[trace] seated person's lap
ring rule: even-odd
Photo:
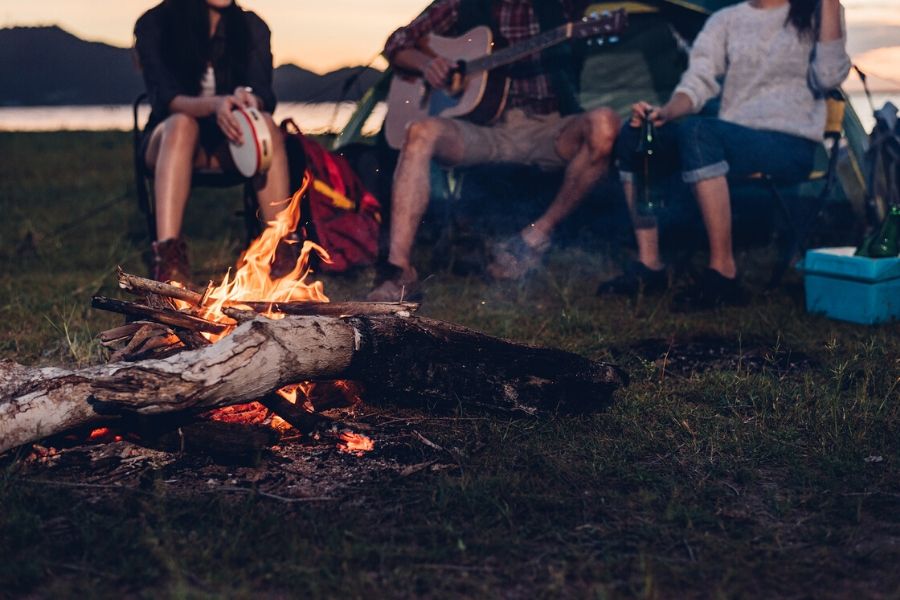
[[[762,173],[779,180],[798,181],[805,179],[812,170],[818,144],[811,140],[779,132],[752,129],[711,117],[689,117],[680,121],[665,125],[657,131],[659,151],[658,162],[667,173],[681,171],[685,181],[689,183],[726,174],[739,177]],[[633,154],[642,130],[625,125],[617,142],[616,151],[624,181],[631,180]]]
[[[531,165],[548,170],[554,170],[564,168],[568,161],[558,154],[557,141],[564,130],[578,116],[569,116],[563,117],[556,113],[549,115],[527,115],[521,111],[513,109],[508,111],[500,122],[491,126],[480,126],[457,120],[452,121],[463,141],[464,154],[459,166],[493,163],[511,163]]]
[[[236,169],[224,135],[212,117],[197,119],[199,129],[197,143],[193,159],[193,168],[228,171]],[[162,134],[168,119],[156,125],[152,132],[145,132],[141,145],[140,151],[149,169],[154,169],[158,157]]]

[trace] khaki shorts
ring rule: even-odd
[[[451,120],[457,128],[464,142],[464,154],[459,166],[489,163],[511,163],[533,165],[545,170],[556,170],[564,168],[568,162],[557,153],[556,142],[564,128],[575,119],[577,115],[563,117],[558,113],[543,115],[530,115],[519,109],[512,109],[507,111],[499,121],[489,126],[480,126],[464,121],[455,119]]]

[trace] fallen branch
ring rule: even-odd
[[[201,305],[203,298],[203,294],[181,287],[141,277],[127,273],[119,267],[117,271],[118,282],[120,288],[135,294],[153,294],[182,300],[196,306]]]
[[[277,321],[261,318],[244,324],[215,344],[167,357],[130,363],[113,363],[77,370],[53,368],[28,368],[8,361],[0,362],[0,452],[79,426],[86,426],[129,414],[149,415],[183,411],[198,411],[256,400],[284,386],[302,381],[355,380],[364,386],[366,403],[400,403],[449,409],[485,407],[506,412],[535,415],[560,410],[572,411],[599,410],[607,405],[614,390],[625,383],[626,376],[617,367],[559,350],[523,346],[443,322],[411,317],[355,317],[347,319],[291,316]]]
[[[99,309],[133,316],[137,316],[150,319],[159,323],[188,330],[212,333],[223,333],[231,326],[220,324],[172,309],[156,308],[136,303],[118,300],[95,295],[92,299],[92,307]]]

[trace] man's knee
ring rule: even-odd
[[[618,115],[610,108],[603,107],[592,110],[585,115],[585,120],[587,129],[585,138],[590,149],[592,158],[596,160],[608,158],[612,153],[617,135],[621,126],[621,121]]]
[[[432,117],[421,120],[412,122],[407,128],[404,149],[410,150],[412,149],[420,151],[433,151],[440,137],[445,133],[447,125],[442,119]]]

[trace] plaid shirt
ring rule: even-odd
[[[513,65],[513,74],[506,108],[518,108],[534,114],[546,114],[559,110],[559,105],[548,76],[542,72],[540,56],[536,54],[524,59]],[[416,47],[421,39],[430,34],[446,35],[453,30],[459,17],[460,0],[439,0],[431,5],[408,26],[398,29],[388,38],[383,54],[391,62],[398,51]],[[540,24],[532,9],[532,0],[496,0],[494,14],[496,20],[495,27],[509,45],[514,45],[540,33]],[[560,0],[567,20],[577,20],[581,18],[591,0]],[[533,74],[520,76],[515,76],[515,70]]]

